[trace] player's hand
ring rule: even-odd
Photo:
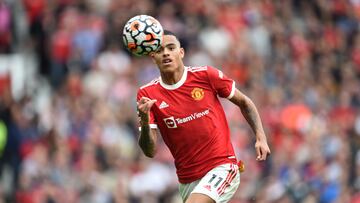
[[[148,122],[148,119],[150,110],[154,103],[156,103],[157,100],[148,98],[146,97],[142,97],[137,103],[137,107],[139,115],[139,118],[140,116],[142,122]]]
[[[267,143],[266,138],[257,138],[255,145],[256,153],[257,155],[256,160],[258,161],[262,161],[266,160],[267,156],[271,154],[270,149]],[[264,137],[266,136],[261,136]]]

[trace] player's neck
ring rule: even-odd
[[[164,83],[168,85],[172,85],[177,83],[178,82],[179,82],[182,77],[184,73],[184,66],[181,66],[183,67],[177,69],[176,71],[170,72],[161,72],[161,78]]]

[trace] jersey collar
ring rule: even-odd
[[[160,85],[164,88],[170,90],[174,90],[180,87],[185,83],[187,76],[188,67],[184,66],[184,71],[182,76],[180,80],[176,83],[172,85],[167,85],[169,84],[164,83],[161,77],[160,75]]]

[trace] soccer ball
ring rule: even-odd
[[[152,52],[157,50],[161,46],[163,35],[163,29],[160,23],[154,17],[147,15],[138,15],[134,17],[127,21],[124,27],[123,32],[123,41],[126,48],[133,54],[139,56],[148,55]]]

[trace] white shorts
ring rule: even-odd
[[[229,201],[235,193],[240,183],[240,173],[236,164],[224,164],[215,168],[210,171],[202,178],[198,180],[191,183],[185,184],[179,184],[179,192],[182,199],[184,203],[192,193],[200,193],[208,196],[213,199],[217,203],[225,203]]]

